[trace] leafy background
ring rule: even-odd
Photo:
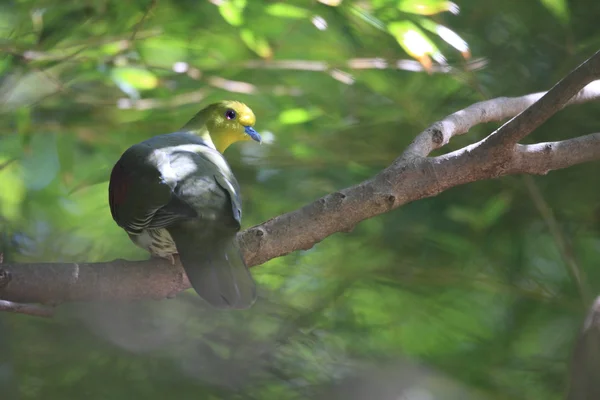
[[[295,209],[331,191],[362,181],[390,163],[423,127],[478,100],[544,91],[600,47],[597,0],[481,1],[400,0],[346,1],[181,0],[139,1],[90,0],[77,2],[13,0],[0,3],[0,249],[7,261],[93,261],[146,258],[111,220],[107,204],[107,181],[112,165],[128,146],[156,134],[174,131],[206,103],[225,98],[236,98],[252,106],[267,144],[240,143],[225,153],[243,187],[245,227]],[[191,291],[171,300],[112,304],[74,304],[62,306],[53,320],[17,315],[0,316],[0,382],[4,398],[37,399],[257,399],[562,399],[572,346],[590,299],[600,291],[597,165],[592,163],[538,177],[510,177],[459,187],[362,223],[350,234],[336,234],[309,250],[294,253],[252,269],[260,287],[260,300],[252,310],[241,313],[219,313],[206,309]],[[598,130],[600,119],[595,103],[565,109],[526,140],[535,141],[557,140]],[[453,141],[444,152],[480,139],[499,124],[486,124]]]

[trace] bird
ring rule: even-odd
[[[178,131],[152,137],[128,148],[114,165],[109,179],[108,200],[113,219],[126,232],[133,243],[146,250],[154,257],[165,258],[175,264],[174,255],[178,256],[191,285],[198,295],[211,306],[220,309],[247,309],[256,301],[256,285],[242,256],[236,237],[241,227],[242,203],[239,184],[222,153],[231,145],[240,141],[253,140],[261,144],[262,138],[254,128],[256,118],[252,110],[242,102],[227,100],[210,104],[198,112]]]

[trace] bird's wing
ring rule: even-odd
[[[112,215],[115,221],[128,232],[137,233],[149,228],[163,228],[175,222],[196,216],[195,212],[189,206],[182,204],[178,198],[173,195],[173,188],[165,179],[161,170],[161,164],[168,161],[168,157],[160,152],[158,157],[151,157],[151,152],[147,151],[141,146],[136,145],[125,152],[121,158],[115,165],[112,171],[109,184],[109,202]]]
[[[205,146],[199,146],[188,149],[174,151],[169,158],[169,167],[171,171],[176,171],[173,188],[173,193],[178,202],[185,204],[196,213],[199,218],[209,224],[213,222],[219,224],[223,227],[231,227],[237,230],[241,224],[241,199],[239,193],[239,186],[228,165],[222,155],[216,151]],[[163,170],[164,174],[168,175],[169,171]]]
[[[196,151],[178,151],[173,153],[170,159],[170,167],[179,174],[173,195],[196,211],[198,217],[176,224],[167,228],[176,245],[182,265],[192,286],[200,296],[210,304],[219,308],[246,308],[252,305],[256,298],[256,286],[242,256],[235,233],[240,230],[241,206],[238,183],[221,154],[209,148],[197,148]]]
[[[215,180],[219,186],[227,192],[231,204],[233,219],[241,226],[242,211],[241,198],[239,192],[239,187],[236,189],[237,181],[231,181],[225,176],[221,174],[214,175]]]
[[[213,176],[218,185],[227,193],[231,208],[233,219],[241,226],[242,210],[242,203],[240,186],[224,157],[218,152],[211,149],[207,149],[203,151],[205,158],[215,167],[215,172]]]

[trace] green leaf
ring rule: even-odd
[[[342,2],[344,0],[317,0],[323,4],[334,7],[339,6]]]
[[[126,82],[137,89],[144,90],[153,89],[157,87],[159,80],[153,73],[145,69],[134,67],[119,67],[112,69],[111,74],[113,79]]]
[[[396,39],[400,45],[408,54],[417,59],[421,60],[423,57],[431,55],[435,53],[439,53],[437,46],[429,39],[423,31],[410,21],[401,21],[399,22],[394,22],[388,25],[388,30]]]
[[[311,15],[310,11],[304,8],[299,7],[284,3],[276,3],[266,6],[265,11],[269,14],[278,17],[296,19],[300,19],[309,17]]]
[[[570,18],[570,14],[568,6],[566,0],[540,0],[543,5],[562,23],[565,24],[569,22]]]
[[[240,33],[241,38],[247,46],[262,58],[269,58],[273,56],[273,52],[268,42],[264,37],[256,35],[255,33],[247,29],[243,29]]]
[[[455,3],[445,0],[400,0],[397,6],[400,11],[408,13],[423,15],[432,15],[447,11],[457,15],[460,9]]]
[[[219,6],[219,11],[222,16],[230,25],[235,26],[241,26],[243,23],[243,12],[246,5],[246,0],[224,0]]]
[[[321,113],[317,110],[309,110],[302,108],[296,108],[283,111],[279,116],[279,122],[286,125],[299,124],[304,123],[313,119],[317,117]]]
[[[115,55],[123,51],[124,49],[124,45],[122,41],[114,41],[116,42],[111,42],[103,45],[99,47],[99,51],[103,54],[106,55]]]
[[[24,182],[21,178],[21,169],[18,162],[13,162],[10,158],[0,157],[0,214],[6,219],[15,219],[19,216],[21,204],[25,195],[25,189]]]
[[[425,29],[439,36],[443,40],[466,56],[466,55],[470,54],[468,43],[463,39],[456,33],[450,29],[442,25],[436,23],[428,19],[423,18],[419,20],[420,25]]]
[[[139,98],[138,90],[148,90],[156,88],[159,82],[158,78],[151,72],[145,69],[134,67],[116,67],[111,70],[111,79],[117,84],[121,90],[133,98]]]

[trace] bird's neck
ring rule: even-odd
[[[205,125],[203,125],[199,128],[195,128],[185,125],[183,130],[191,133],[202,138],[206,145],[213,148],[222,153],[232,144],[238,140],[234,134],[229,135],[229,134],[220,132],[211,134]]]
[[[239,140],[235,132],[230,133],[226,132],[212,132],[212,136],[204,122],[208,117],[203,110],[197,114],[184,126],[182,130],[192,133],[200,137],[205,141],[207,145],[215,149],[220,153],[222,153],[233,143]]]
[[[207,130],[207,135],[212,141],[216,149],[222,154],[231,144],[239,140],[235,136],[235,134],[231,134],[223,133],[210,135]]]

